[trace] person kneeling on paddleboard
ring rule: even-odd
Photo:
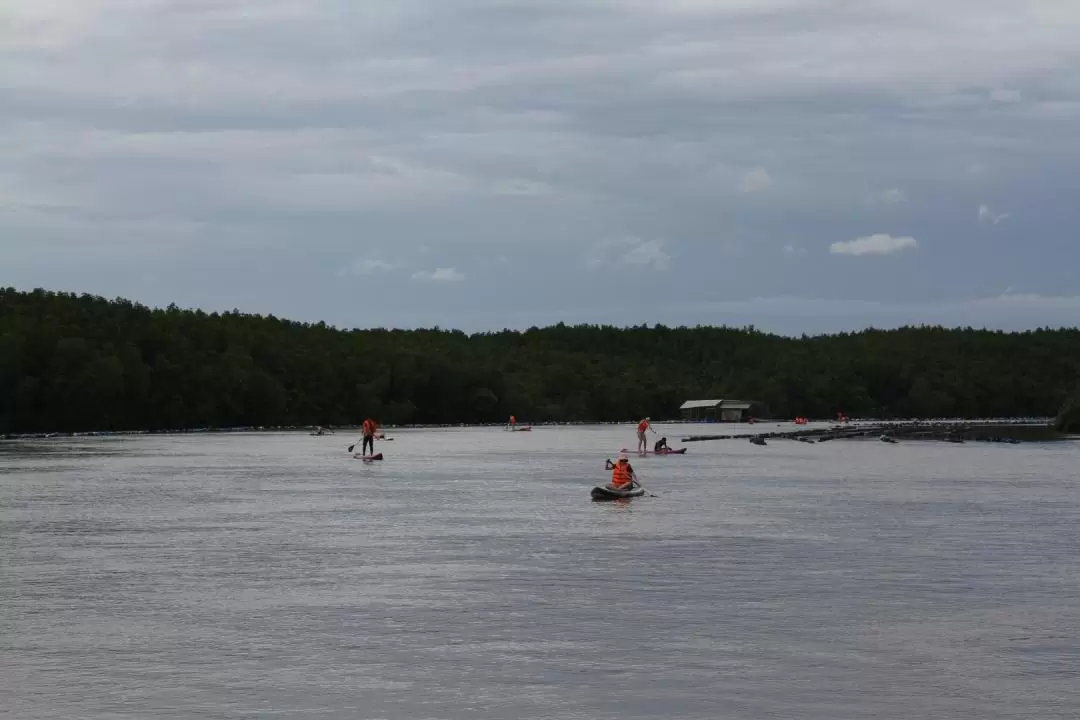
[[[625,454],[620,456],[617,463],[613,463],[607,459],[605,469],[613,469],[612,480],[608,488],[618,490],[629,489],[636,479],[635,473]]]
[[[661,439],[656,442],[654,446],[654,453],[661,453],[670,450],[670,448],[667,442],[666,437],[661,437]]]

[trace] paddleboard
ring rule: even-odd
[[[632,454],[647,455],[651,454],[660,455],[673,455],[671,454],[679,455],[687,453],[687,448],[672,449],[670,450],[657,452],[652,450],[642,451],[633,451],[623,448],[619,453],[628,454]]]
[[[354,459],[358,459],[369,462],[378,460],[379,461],[383,460],[383,453],[378,453],[371,456],[366,456],[359,454],[354,454]]]
[[[629,490],[617,490],[603,486],[597,486],[591,490],[590,494],[592,501],[608,501],[638,497],[645,495],[645,490],[640,487],[634,487]]]

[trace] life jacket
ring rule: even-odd
[[[638,428],[638,432],[643,432],[647,429],[649,424],[647,420],[642,420],[639,424],[637,430]]]
[[[367,419],[362,423],[363,435],[374,435],[376,427],[375,423],[372,419]]]
[[[612,487],[619,488],[629,485],[632,481],[630,463],[617,462],[613,470],[612,481]]]

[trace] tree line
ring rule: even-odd
[[[322,323],[300,323],[271,316],[150,308],[125,300],[53,292],[0,289],[0,433],[213,427],[353,424],[370,415],[385,424],[502,422],[512,413],[521,421],[628,421],[648,414],[655,418],[677,418],[682,401],[698,398],[752,399],[772,417],[834,417],[841,411],[851,416],[889,418],[1054,416],[1080,376],[1080,329],[1042,329],[1019,333],[921,326],[795,338],[762,333],[754,328],[566,325],[473,334],[452,330],[339,330]]]

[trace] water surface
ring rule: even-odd
[[[529,434],[487,429],[401,431],[377,446],[388,458],[382,463],[359,463],[345,451],[353,436],[312,437],[302,433],[94,438],[0,443],[0,716],[15,718],[648,718],[951,719],[1076,718],[1080,713],[1080,443],[1006,446],[920,442],[839,441],[816,445],[777,440],[762,448],[737,440],[691,444],[687,456],[633,459],[653,496],[622,504],[588,502],[589,487],[607,480],[602,461],[635,440],[628,427],[538,428]]]

